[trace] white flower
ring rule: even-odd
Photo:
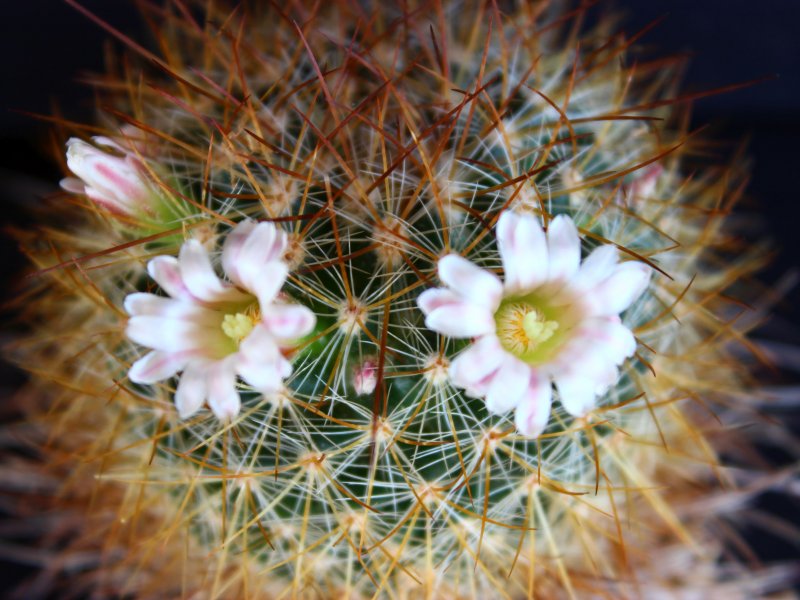
[[[288,274],[288,268],[282,258],[287,242],[286,234],[270,222],[256,223],[248,220],[238,224],[227,237],[222,251],[222,266],[231,283],[219,279],[213,268],[208,253],[198,240],[184,242],[177,259],[172,256],[158,256],[148,263],[148,273],[170,297],[165,297],[147,293],[135,293],[125,297],[125,308],[130,315],[126,333],[131,340],[154,350],[132,365],[128,376],[134,383],[149,384],[167,379],[182,371],[175,395],[175,403],[182,419],[191,416],[207,401],[214,414],[221,419],[234,417],[240,410],[240,397],[236,390],[237,374],[259,392],[268,393],[279,390],[293,369],[281,350],[291,346],[292,341],[309,333],[315,325],[315,316],[307,307],[281,301],[278,296]]]
[[[104,137],[96,137],[92,140],[99,145],[108,147],[123,155],[118,156],[73,137],[67,141],[67,166],[78,178],[66,178],[61,181],[61,187],[72,193],[83,194],[110,211],[120,214],[138,214],[150,212],[156,192],[147,181],[143,168],[132,154],[111,139]]]
[[[578,417],[593,409],[596,398],[618,380],[618,367],[636,351],[636,341],[631,331],[622,324],[618,315],[632,304],[649,284],[649,267],[638,261],[618,263],[617,250],[612,244],[598,247],[580,264],[580,238],[573,221],[565,216],[556,216],[545,233],[535,216],[505,211],[498,221],[496,233],[506,281],[453,253],[438,262],[438,276],[447,287],[428,290],[419,295],[418,304],[426,316],[426,327],[444,335],[457,338],[475,338],[473,344],[452,361],[449,373],[452,382],[472,396],[485,398],[488,411],[498,414],[515,409],[516,428],[525,435],[538,436],[548,423],[554,382],[565,410]]]

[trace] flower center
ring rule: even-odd
[[[244,313],[237,313],[235,314],[226,314],[223,319],[221,327],[225,335],[232,339],[238,344],[243,339],[248,336],[255,326],[254,318]]]
[[[501,306],[495,316],[498,336],[503,346],[512,353],[522,358],[527,356],[541,345],[552,338],[559,326],[557,321],[547,319],[545,315],[534,307],[524,302],[512,302]]]
[[[559,326],[558,322],[551,320],[547,320],[538,311],[532,310],[522,318],[522,327],[530,345],[538,345],[546,341],[551,338]]]

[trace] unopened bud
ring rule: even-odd
[[[134,156],[126,152],[121,146],[106,138],[98,137],[93,140],[124,154],[119,156],[99,148],[76,138],[71,138],[67,143],[67,166],[78,178],[67,178],[61,181],[62,188],[73,193],[84,194],[97,203],[114,213],[132,215],[152,212],[152,206],[156,193],[148,182],[143,169]]]
[[[377,383],[378,371],[378,361],[374,358],[366,358],[354,369],[353,378],[353,386],[357,395],[366,395],[372,393],[375,389]]]

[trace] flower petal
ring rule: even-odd
[[[426,317],[425,323],[428,328],[444,335],[459,338],[469,338],[495,332],[495,322],[491,312],[487,308],[468,303],[463,303],[442,306],[436,309]]]
[[[246,262],[265,263],[275,261],[281,261],[288,241],[286,232],[271,222],[260,222],[250,232],[241,249],[240,260]]]
[[[489,308],[492,312],[498,307],[502,294],[502,284],[497,276],[477,266],[458,254],[449,254],[438,261],[438,273],[441,280],[450,288],[472,303]]]
[[[157,256],[148,262],[147,266],[147,270],[149,274],[168,295],[173,298],[189,301],[195,301],[194,297],[185,285],[182,278],[178,261],[174,256]]]
[[[275,261],[264,264],[246,263],[240,264],[239,271],[246,288],[258,298],[260,307],[264,309],[273,302],[288,276],[288,266],[282,262]]]
[[[279,339],[286,340],[294,340],[308,334],[314,327],[316,320],[314,313],[307,307],[296,304],[272,304],[262,316],[262,321],[267,327],[272,335]]]
[[[213,413],[221,420],[231,419],[238,415],[241,405],[241,400],[236,388],[236,373],[235,362],[237,358],[235,354],[223,360],[217,361],[209,365],[206,372],[207,376],[206,382],[208,390],[208,403]]]
[[[60,181],[59,184],[61,188],[70,193],[75,194],[82,195],[86,193],[86,187],[82,180],[72,177],[68,177],[70,178],[65,178]]]
[[[592,315],[618,315],[629,307],[645,290],[649,284],[650,274],[650,267],[639,261],[629,261],[619,265],[614,269],[613,273],[593,289],[587,292],[585,300],[588,304]]]
[[[609,244],[595,248],[583,262],[580,267],[578,272],[572,281],[572,287],[581,291],[585,291],[590,290],[613,273],[614,269],[618,261],[618,252],[616,246]]]
[[[179,256],[180,273],[184,283],[194,297],[202,301],[213,303],[220,302],[246,302],[250,296],[221,281],[214,271],[208,253],[198,240],[190,239],[182,245]]]
[[[230,341],[218,327],[208,327],[194,322],[146,315],[130,317],[126,330],[127,337],[133,341],[146,347],[167,352],[178,352],[190,350],[196,350],[207,356],[214,357],[215,353],[222,352],[230,346]]]
[[[293,372],[293,368],[290,362],[282,355],[280,355],[278,361],[278,371],[282,379],[288,378]]]
[[[239,357],[248,360],[252,363],[270,363],[275,362],[280,354],[278,342],[268,329],[264,324],[259,323],[253,329],[247,337],[242,340],[239,349]]]
[[[505,357],[506,353],[501,346],[497,337],[493,335],[487,335],[480,338],[451,361],[449,371],[450,379],[455,386],[463,388],[470,388],[498,369]]]
[[[580,373],[576,373],[569,375],[562,375],[554,381],[559,393],[559,397],[564,408],[568,413],[576,417],[582,417],[593,409],[596,404],[596,383],[589,377]]]
[[[237,366],[237,371],[248,384],[263,393],[277,391],[282,385],[282,379],[291,375],[291,366],[282,355],[278,346],[278,342],[264,324],[260,324],[241,342]]]
[[[152,351],[141,358],[134,363],[129,370],[128,377],[133,383],[142,384],[151,384],[168,379],[173,376],[184,367],[191,357],[192,353],[186,352],[179,353],[175,352]]]
[[[207,393],[206,374],[207,364],[202,362],[189,364],[182,374],[177,387],[174,398],[176,408],[181,419],[187,419],[196,413],[202,406],[206,398]]]
[[[595,348],[606,355],[608,359],[618,366],[626,359],[635,353],[637,346],[636,340],[631,330],[622,324],[618,317],[591,318],[581,325],[580,338],[586,342],[586,347]]]
[[[254,363],[248,360],[242,360],[237,367],[238,373],[248,384],[261,393],[269,393],[277,391],[282,388],[283,377],[280,367],[283,366],[276,363],[272,364],[268,363],[263,364],[259,363]]]
[[[509,291],[529,291],[547,279],[548,269],[548,253],[546,236],[536,217],[505,210],[500,217],[497,224],[497,239],[504,270],[505,289]]]
[[[457,304],[461,302],[462,298],[457,294],[451,290],[444,288],[434,288],[423,291],[417,298],[416,303],[426,316],[441,306]]]
[[[124,307],[127,313],[132,316],[154,316],[182,320],[191,320],[211,327],[221,325],[222,313],[210,310],[202,306],[148,293],[134,293],[128,295],[124,301]]]
[[[524,394],[530,380],[531,372],[530,366],[510,355],[506,354],[496,374],[491,381],[486,398],[486,406],[488,411],[494,414],[504,413],[517,406]]]
[[[287,243],[286,233],[271,222],[265,222],[255,223],[251,221],[244,221],[233,230],[226,241],[223,251],[223,266],[226,273],[237,285],[254,292],[261,274],[266,265],[270,263],[283,263],[282,256]],[[283,285],[284,277],[277,286],[277,290]]]
[[[549,420],[552,400],[552,386],[548,377],[539,377],[532,373],[528,386],[516,409],[515,416],[515,423],[518,431],[523,435],[531,437],[538,437],[545,429]]]
[[[557,215],[550,224],[547,233],[548,257],[548,281],[569,280],[577,271],[580,263],[580,239],[577,228],[572,220],[564,215]]]
[[[250,234],[257,225],[256,221],[249,219],[245,219],[237,224],[228,234],[223,245],[222,256],[222,264],[225,274],[230,278],[232,282],[241,287],[245,287],[240,278],[238,272],[238,263],[241,251]]]

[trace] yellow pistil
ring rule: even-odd
[[[520,357],[524,357],[532,352],[540,345],[552,338],[559,326],[557,321],[549,320],[537,309],[523,302],[504,305],[495,317],[498,327],[497,332],[502,344],[510,351]]]
[[[530,343],[536,345],[540,344],[551,338],[560,325],[554,320],[545,320],[538,311],[531,311],[524,316],[522,323],[523,329],[528,338]]]
[[[223,318],[222,329],[226,336],[238,343],[248,335],[253,330],[255,323],[253,318],[243,313],[237,313],[235,314],[228,314]]]

